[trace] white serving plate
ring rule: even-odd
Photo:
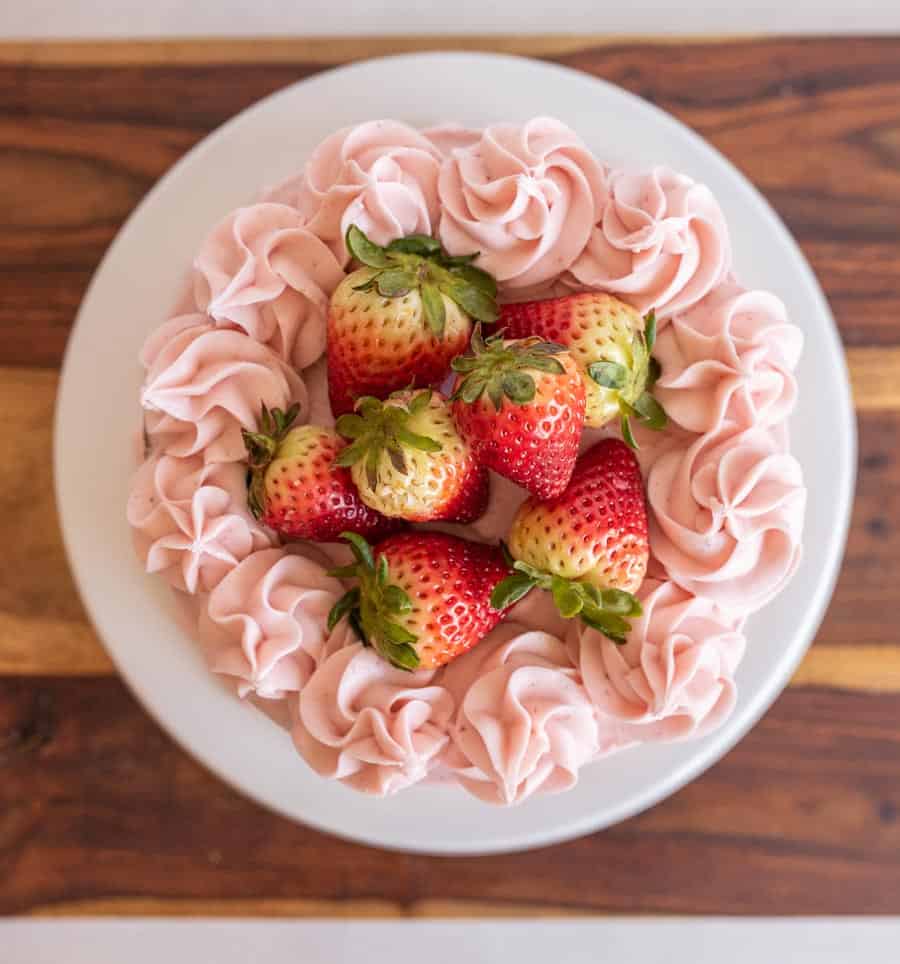
[[[842,557],[853,494],[855,459],[855,425],[842,349],[828,305],[804,257],[778,217],[748,181],[710,145],[671,116],[612,85],[564,68],[525,59],[483,54],[434,53],[381,59],[329,71],[280,91],[243,112],[197,145],[149,193],[120,232],[93,279],[68,343],[56,416],[55,455],[57,494],[68,555],[89,614],[121,674],[149,712],[185,748],[230,784],[280,814],[343,837],[388,848],[443,854],[499,853],[554,843],[609,826],[660,801],[713,764],[746,733],[787,684],[824,615]],[[166,318],[184,281],[185,271],[205,233],[230,209],[253,198],[261,188],[296,172],[317,142],[338,126],[389,116],[423,127],[449,119],[477,126],[503,119],[519,121],[550,113],[575,128],[602,159],[667,164],[711,186],[724,208],[734,243],[736,269],[743,283],[768,288],[782,297],[807,340],[798,375],[802,396],[792,423],[793,450],[802,464],[809,489],[804,562],[786,591],[748,623],[748,652],[738,672],[739,700],[731,719],[714,734],[690,743],[642,746],[586,767],[576,788],[559,796],[539,797],[509,810],[482,804],[455,787],[416,787],[388,800],[374,800],[316,776],[296,754],[287,734],[254,708],[235,699],[208,673],[194,644],[180,628],[172,595],[161,580],[146,576],[133,556],[124,508],[132,469],[140,377],[136,356],[145,336]]]

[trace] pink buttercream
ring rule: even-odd
[[[482,137],[482,130],[477,128],[469,128],[457,123],[447,123],[424,129],[421,133],[427,138],[443,157],[451,155],[455,149],[472,147]]]
[[[671,582],[646,581],[639,594],[644,608],[643,615],[634,622],[626,644],[621,646],[582,624],[574,624],[571,631],[584,684],[600,717],[618,722],[634,741],[667,740],[710,732],[729,716],[736,699],[734,673],[744,653],[745,641],[736,618],[726,616],[710,600],[697,597]]]
[[[723,213],[709,189],[684,176],[661,166],[644,173],[617,170],[609,176],[609,196],[585,249],[572,268],[572,275],[581,284],[620,295],[643,312],[654,307],[661,320],[696,303],[727,275],[731,261],[730,241]]]
[[[280,547],[254,553],[229,572],[211,593],[199,624],[200,636],[211,671],[233,678],[242,697],[252,693],[267,699],[279,699],[301,690],[314,671],[327,636],[327,618],[331,609],[343,593],[343,588],[321,565],[299,554],[290,554]]]
[[[325,346],[325,323],[329,297],[345,274],[329,248],[305,227],[299,212],[282,204],[264,203],[241,208],[227,216],[207,237],[194,261],[194,292],[197,307],[218,323],[237,326],[254,339],[272,348],[278,355],[298,369],[306,368],[323,354]]]
[[[752,429],[718,438],[701,437],[687,447],[664,453],[653,465],[647,482],[650,511],[650,543],[654,554],[675,582],[735,613],[749,613],[761,607],[783,588],[799,562],[801,530],[805,505],[801,469],[796,459],[783,451],[776,437],[764,430]]]
[[[672,419],[692,432],[717,432],[726,422],[741,427],[763,427],[783,421],[792,411],[798,391],[793,373],[799,359],[803,341],[801,330],[788,322],[784,305],[776,296],[760,291],[747,291],[731,281],[716,288],[694,307],[673,317],[672,323],[661,332],[654,352],[663,370],[654,392]]]
[[[238,463],[205,463],[200,455],[184,459],[158,454],[146,461],[135,475],[127,506],[127,514],[138,556],[148,571],[161,573],[172,586],[189,593],[206,592],[212,589],[245,557],[272,544],[272,536],[254,521],[247,508],[246,469]]]
[[[393,668],[372,649],[357,642],[344,623],[334,631],[341,638],[329,642],[329,652],[299,695],[293,732],[295,744],[306,761],[320,775],[340,780],[357,790],[380,796],[390,795],[423,779],[434,769],[448,740],[447,730],[454,703],[448,690],[433,682],[435,672],[421,671],[410,673]]]
[[[376,243],[385,244],[396,238],[415,233],[434,234],[439,214],[437,187],[440,155],[437,149],[422,133],[402,123],[391,120],[379,120],[345,128],[326,138],[312,154],[300,177],[290,179],[268,195],[268,200],[285,203],[297,208],[310,230],[329,245],[343,265],[350,259],[343,239],[350,225],[356,224]]]
[[[600,735],[591,702],[570,659],[566,646],[557,638],[544,632],[525,632],[512,621],[502,624],[474,650],[449,666],[442,681],[458,697],[458,710],[451,733],[453,744],[444,761],[465,788],[487,803],[517,804],[535,792],[561,792],[576,784],[579,768],[595,756],[600,747]]]
[[[186,457],[201,452],[209,462],[241,460],[247,456],[240,429],[255,429],[263,402],[270,408],[286,409],[294,401],[300,405],[299,422],[304,421],[308,410],[307,392],[302,379],[270,350],[240,331],[218,328],[212,324],[183,327],[172,324],[176,333],[161,346],[157,344],[158,336],[151,336],[152,350],[145,350],[144,356],[151,359],[141,396],[141,403],[145,410],[145,429],[151,447],[161,448],[170,454]]]
[[[441,167],[439,189],[441,205],[440,240],[452,255],[481,251],[479,265],[494,275],[503,287],[511,289],[545,284],[568,269],[584,248],[606,198],[605,172],[578,136],[561,122],[548,118],[535,118],[524,125],[500,124],[487,128],[475,144],[453,148]]]

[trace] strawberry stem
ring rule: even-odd
[[[380,655],[397,668],[412,671],[419,667],[420,659],[414,645],[418,638],[397,621],[396,617],[405,615],[414,609],[412,601],[404,590],[390,581],[389,563],[384,555],[376,557],[366,540],[354,533],[346,532],[340,536],[348,542],[356,560],[354,564],[331,570],[329,574],[339,578],[357,578],[358,585],[346,593],[333,607],[328,618],[328,629],[332,631],[345,616],[364,646],[372,646]]]
[[[413,290],[420,293],[426,321],[437,339],[443,338],[446,319],[445,297],[452,300],[474,320],[492,323],[500,316],[496,300],[497,286],[493,277],[472,264],[478,253],[450,257],[436,239],[423,235],[412,235],[394,240],[386,246],[377,245],[355,224],[347,229],[345,240],[348,251],[361,264],[373,270],[374,274],[355,290],[376,290],[384,298],[403,297]]]

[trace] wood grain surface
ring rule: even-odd
[[[616,41],[605,38],[522,38],[502,37],[73,44],[0,44],[0,452],[0,513],[5,550],[0,555],[0,913],[73,914],[457,915],[622,912],[709,913],[900,913],[900,633],[897,616],[900,541],[900,39]],[[165,170],[207,132],[261,96],[334,63],[396,51],[452,46],[541,55],[618,83],[672,112],[711,140],[764,192],[794,232],[823,284],[847,347],[860,428],[859,485],[846,559],[829,614],[791,686],[752,733],[709,773],[647,814],[580,841],[525,855],[453,860],[389,854],[344,843],[286,822],[238,796],[180,751],[141,710],[118,679],[85,616],[66,565],[54,510],[50,469],[51,422],[59,365],[75,312],[92,272],[127,214]]]

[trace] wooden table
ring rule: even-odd
[[[377,915],[552,914],[585,912],[828,913],[900,913],[900,430],[900,39],[611,42],[598,38],[434,40],[429,39],[0,46],[0,452],[0,505],[4,548],[0,562],[0,913]],[[544,851],[510,856],[450,860],[388,854],[337,841],[271,815],[230,790],[188,757],[150,720],[113,672],[78,602],[61,547],[51,488],[51,418],[60,361],[76,308],[98,260],[132,207],[166,169],[207,132],[261,96],[334,63],[393,51],[443,46],[509,50],[543,56],[612,80],[669,110],[705,135],[762,189],[795,233],[827,292],[846,343],[860,419],[860,479],[846,561],[831,609],[797,678],[753,732],[709,773],[655,809],[606,832]]]

